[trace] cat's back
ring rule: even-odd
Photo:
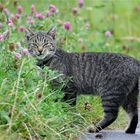
[[[119,67],[117,66],[130,67],[138,67],[139,69],[140,65],[140,61],[139,61],[136,59],[132,57],[122,54],[117,53],[101,52],[84,52],[82,53],[71,53],[71,60],[75,67],[76,65],[79,66],[80,66],[84,68],[93,66],[93,67],[97,67],[103,69],[109,70]]]
[[[73,78],[74,76],[75,83],[80,89],[82,91],[96,91],[96,88],[104,81],[108,81],[108,80],[112,82],[115,80],[119,81],[120,80],[124,79],[124,81],[128,78],[135,78],[139,76],[140,74],[140,62],[137,60],[133,58],[126,55],[114,53],[96,52],[87,52],[83,53],[69,53],[70,57],[71,71]]]

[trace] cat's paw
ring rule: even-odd
[[[88,127],[87,130],[88,133],[96,133],[97,130],[96,129],[94,125],[92,125]]]
[[[135,134],[135,129],[133,129],[129,128],[125,130],[125,133],[130,134]]]

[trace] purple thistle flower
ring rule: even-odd
[[[27,20],[27,23],[30,24],[34,24],[35,22],[35,20],[31,19],[32,20]]]
[[[72,11],[73,15],[76,15],[78,11],[78,9],[77,8],[73,8]]]
[[[27,48],[23,48],[21,52],[23,55],[28,55],[29,53],[29,52]]]
[[[47,17],[51,16],[51,12],[49,11],[46,12],[46,17]]]
[[[49,5],[49,10],[51,13],[55,13],[56,11],[56,6],[52,4]]]
[[[28,16],[27,19],[26,23],[27,22],[29,24],[34,24],[35,22],[35,20],[30,16]]]
[[[66,21],[64,24],[64,28],[67,30],[72,30],[72,29],[71,25],[69,21]]]
[[[16,16],[18,18],[20,18],[21,14],[20,16],[20,13],[16,13],[15,17]]]
[[[84,4],[84,0],[79,0],[78,6],[81,8],[81,6],[82,8]]]
[[[15,57],[18,59],[22,58],[21,57],[21,54],[19,53],[15,53]]]
[[[36,18],[40,19],[44,19],[45,18],[43,14],[41,13],[36,12],[35,15]]]
[[[35,13],[36,9],[34,4],[32,4],[30,8],[31,13]]]
[[[13,23],[12,19],[9,19],[8,21],[8,25],[9,27],[13,27],[14,24]]]
[[[10,15],[10,11],[6,8],[4,8],[3,12],[7,15],[9,16]]]
[[[14,21],[10,18],[9,20],[8,18],[8,23],[10,23]]]
[[[21,5],[20,4],[17,8],[17,11],[20,15],[23,9]]]
[[[13,27],[14,24],[12,23],[8,23],[9,28],[10,27]]]
[[[110,31],[106,31],[105,34],[105,36],[109,37],[113,35],[112,34]]]
[[[25,27],[23,26],[19,26],[18,29],[18,31],[23,32],[25,31]]]

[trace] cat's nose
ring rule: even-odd
[[[43,51],[43,47],[38,47],[38,51],[41,53]]]

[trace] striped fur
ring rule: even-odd
[[[52,29],[47,33],[32,33],[28,30],[26,34],[29,49],[31,52],[36,48],[36,52],[35,56],[39,55],[38,54],[37,49],[47,43],[52,44],[42,48],[49,50],[49,46],[53,48],[51,52],[45,53],[48,51],[42,51],[44,57],[38,60],[38,65],[42,67],[47,66],[52,70],[56,70],[63,74],[65,78],[72,77],[72,81],[68,82],[64,89],[65,95],[63,99],[65,101],[71,100],[70,105],[76,105],[76,99],[77,95],[83,94],[87,94],[96,95],[101,97],[104,111],[104,118],[97,124],[96,128],[90,127],[88,132],[97,132],[106,127],[115,121],[117,117],[120,105],[121,105],[130,117],[130,123],[126,129],[126,133],[135,133],[136,128],[138,121],[138,113],[137,104],[138,94],[139,90],[138,90],[140,71],[140,62],[133,58],[125,55],[112,53],[89,52],[81,53],[69,53],[57,48],[54,41],[55,33],[51,31]],[[38,41],[37,46],[33,44]]]

